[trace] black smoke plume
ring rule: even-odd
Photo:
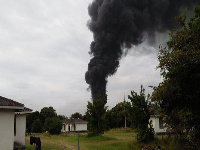
[[[91,18],[88,23],[89,28],[93,33],[94,42],[93,40],[90,47],[90,54],[94,56],[90,61],[88,65],[88,70],[85,75],[86,82],[88,83],[91,90],[93,100],[98,94],[105,95],[106,91],[107,78],[112,75],[116,72],[119,65],[119,61],[121,58],[124,48],[130,48],[134,45],[142,44],[144,34],[148,35],[150,43],[154,41],[155,37],[155,32],[165,32],[175,27],[176,23],[174,17],[180,15],[180,10],[184,10],[186,8],[191,8],[195,4],[200,4],[200,0],[94,0],[89,6],[88,11]]]

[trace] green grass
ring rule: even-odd
[[[126,129],[113,129],[100,136],[92,137],[88,137],[86,133],[80,133],[80,149],[83,150],[141,150],[141,148],[144,144],[139,143],[135,140],[136,135],[134,131],[130,129],[124,130]],[[59,135],[39,134],[35,136],[42,138],[41,139],[42,145],[42,150],[77,150],[77,134],[75,133],[69,133],[71,134],[61,135],[63,134]],[[153,146],[161,145],[163,150],[166,149],[166,140],[162,140],[160,136],[156,136],[155,140],[151,143],[149,144]],[[178,150],[179,148],[177,144],[173,142],[172,142],[168,144],[168,149],[173,150]],[[29,144],[30,138],[30,136],[26,136],[26,150],[32,150],[33,146]]]

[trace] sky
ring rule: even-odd
[[[30,108],[34,111],[39,111],[44,107],[52,106],[56,110],[57,114],[68,116],[76,112],[84,114],[86,110],[87,101],[91,101],[91,93],[87,90],[88,86],[85,80],[85,73],[91,57],[88,53],[90,48],[90,44],[93,38],[93,34],[89,30],[86,24],[90,18],[87,9],[92,0],[42,0],[38,1],[34,0],[1,0],[0,11],[0,95],[24,104],[25,106]],[[139,92],[141,84],[146,89],[146,93],[151,93],[152,89],[147,86],[155,86],[162,81],[160,74],[160,70],[155,68],[159,63],[157,58],[159,45],[150,46],[145,42],[140,45],[129,49],[127,54],[120,60],[120,66],[116,74],[108,78],[107,90],[108,100],[107,105],[110,109],[123,100],[129,95],[131,90]],[[167,34],[157,35],[157,43],[164,44],[168,38]],[[147,54],[144,50],[149,49]]]

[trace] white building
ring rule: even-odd
[[[64,121],[63,120],[63,124],[61,132],[74,132],[78,131],[82,132],[87,131],[87,126],[88,122],[81,119],[68,119]]]
[[[163,122],[163,117],[160,117],[160,115],[152,115],[151,114],[150,119],[152,122],[153,127],[155,132],[155,134],[161,134],[166,133],[167,128],[166,127],[164,123]]]
[[[24,105],[15,101],[0,96],[0,150],[13,150],[14,146],[14,141],[15,141],[24,145],[25,145],[25,140],[26,122],[26,113],[31,113],[32,110],[24,107]]]

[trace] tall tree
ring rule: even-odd
[[[131,101],[129,111],[130,116],[129,118],[131,122],[131,126],[136,130],[137,135],[137,139],[139,142],[143,142],[146,143],[152,141],[154,138],[154,130],[153,130],[151,122],[149,121],[150,117],[149,104],[149,100],[150,96],[148,95],[147,97],[145,94],[145,90],[142,85],[141,87],[140,94],[135,93],[137,92],[131,91],[131,95],[127,95],[130,100]]]
[[[40,119],[43,125],[44,125],[45,119],[48,118],[52,118],[57,116],[56,111],[53,107],[49,106],[51,107],[45,107],[41,109],[40,114]]]
[[[158,58],[160,62],[158,68],[162,69],[161,70],[161,74],[163,77],[163,81],[158,87],[154,88],[153,96],[153,100],[157,102],[163,110],[166,115],[166,121],[172,131],[176,134],[179,139],[185,139],[184,143],[188,143],[185,147],[189,145],[192,146],[192,149],[196,149],[200,148],[198,143],[200,139],[200,80],[200,7],[194,8],[194,15],[187,24],[185,21],[187,19],[185,14],[177,18],[178,21],[181,26],[180,28],[173,30],[170,34],[170,39],[167,44],[168,44],[168,48],[160,48],[160,52]]]
[[[93,103],[89,102],[88,103],[87,107],[86,118],[88,118],[89,124],[89,135],[92,136],[100,135],[104,133],[105,129],[105,116],[107,107],[105,105],[107,102],[107,96],[104,96],[98,95],[96,99],[93,100]]]

